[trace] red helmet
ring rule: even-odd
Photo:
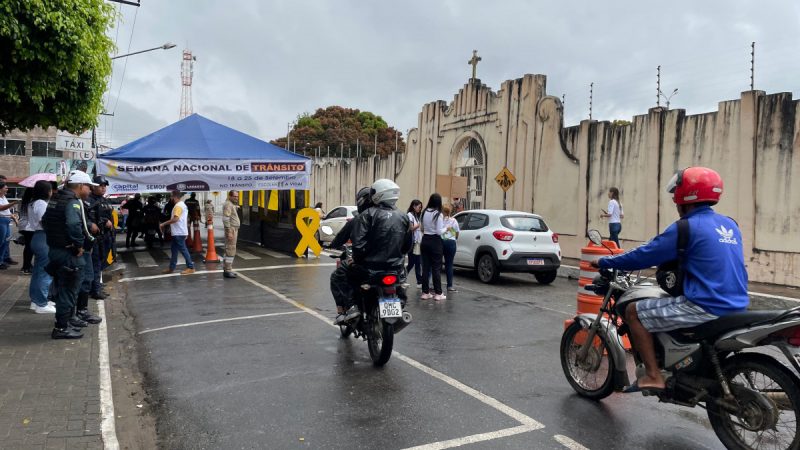
[[[667,192],[673,194],[673,200],[676,204],[681,205],[699,203],[706,203],[717,204],[723,191],[723,182],[721,176],[715,171],[709,168],[703,167],[690,167],[679,171],[672,178],[667,187]]]

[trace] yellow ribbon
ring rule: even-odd
[[[304,255],[308,248],[317,256],[321,254],[322,249],[315,236],[320,224],[320,217],[318,212],[310,207],[299,210],[296,219],[296,226],[301,235],[301,239],[296,248],[295,252],[299,258]],[[308,219],[310,223],[305,222]]]

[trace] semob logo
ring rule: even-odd
[[[118,192],[134,192],[138,190],[138,184],[114,184],[113,186],[112,184],[113,189]]]

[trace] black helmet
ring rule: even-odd
[[[93,178],[93,182],[99,185],[104,186],[108,186],[109,184],[108,180],[103,176],[102,175],[98,175]]]
[[[370,187],[363,187],[357,192],[356,199],[356,203],[359,214],[360,213],[372,206]]]

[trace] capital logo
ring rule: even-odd
[[[115,191],[120,192],[134,192],[138,190],[138,184],[121,184],[115,183],[112,187]]]
[[[734,237],[734,229],[726,229],[723,224],[719,226],[721,227],[714,229],[721,237],[719,240],[720,243],[724,243],[736,245],[739,243]]]

